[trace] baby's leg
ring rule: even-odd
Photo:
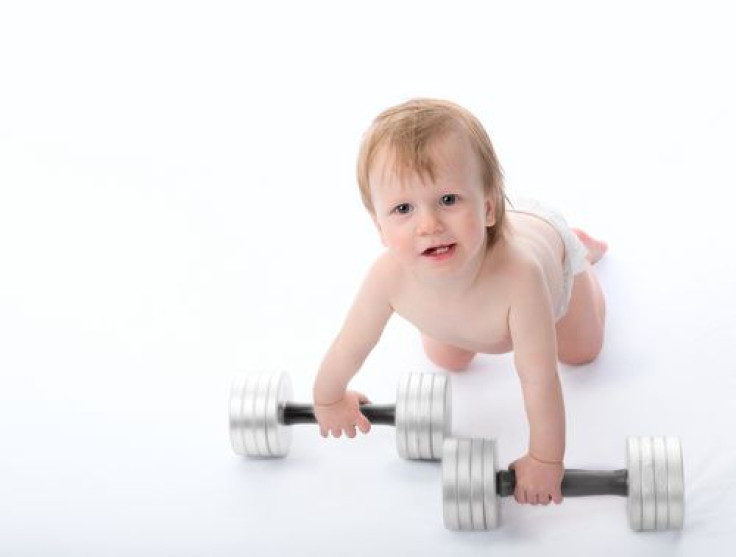
[[[593,238],[581,230],[572,229],[588,250],[588,258],[589,264],[584,271],[575,276],[567,312],[556,326],[558,350],[558,357],[561,362],[572,365],[581,365],[593,361],[602,349],[604,334],[606,309],[604,296],[592,265],[602,258],[608,247],[606,243]]]
[[[558,357],[561,362],[572,365],[580,365],[589,363],[595,359],[602,349],[605,324],[605,300],[599,283],[592,266],[588,265],[586,269],[575,276],[567,312],[558,322],[556,326],[558,353]]]
[[[426,354],[432,362],[441,367],[450,371],[461,371],[466,369],[474,357],[475,353],[448,344],[442,343],[432,338],[422,334],[422,340],[424,348]]]

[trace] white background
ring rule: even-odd
[[[498,550],[506,554],[723,555],[736,543],[736,443],[734,435],[736,276],[732,244],[735,132],[734,19],[726,2],[166,2],[1,2],[0,7],[0,555],[338,555],[467,555]],[[451,533],[442,526],[439,465],[401,461],[394,452],[393,429],[380,427],[354,441],[323,441],[311,426],[296,426],[291,457],[278,461],[248,461],[232,454],[226,429],[230,379],[240,371],[285,370],[291,373],[297,400],[308,401],[315,371],[380,243],[360,203],[353,172],[359,136],[379,110],[414,96],[446,97],[470,108],[487,125],[505,170],[508,190],[542,198],[562,209],[570,223],[609,241],[611,250],[598,269],[610,305],[604,354],[591,366],[561,369],[568,413],[568,467],[623,468],[626,434],[675,434],[684,441],[688,520],[682,533],[635,534],[627,528],[623,498],[572,499],[555,508],[534,508],[503,501],[504,527],[492,533]],[[455,433],[498,437],[503,466],[523,452],[527,433],[517,381],[509,356],[480,356],[468,373],[453,376]],[[396,317],[353,384],[377,402],[391,402],[400,373],[436,369],[424,358],[416,331]]]

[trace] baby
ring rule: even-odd
[[[521,503],[539,504],[560,503],[565,445],[565,415],[557,361],[574,365],[589,363],[600,353],[604,335],[605,301],[592,265],[602,257],[608,246],[579,230],[571,230],[558,213],[530,200],[507,209],[501,169],[487,133],[477,119],[465,109],[447,101],[416,99],[389,109],[378,116],[364,136],[358,158],[358,181],[363,201],[386,248],[370,268],[341,329],[322,362],[314,384],[314,404],[321,435],[356,437],[356,428],[366,434],[371,425],[359,408],[368,398],[346,388],[378,341],[390,316],[395,312],[419,328],[426,355],[437,365],[452,372],[466,369],[476,353],[498,354],[514,350],[514,364],[519,376],[530,433],[528,451],[511,465],[518,477],[514,497]]]

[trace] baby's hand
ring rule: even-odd
[[[562,502],[561,485],[564,472],[564,467],[562,463],[548,463],[538,460],[529,454],[527,454],[512,463],[508,468],[516,470],[516,483],[514,495],[517,502],[535,505],[539,504],[546,505],[552,502],[558,504]]]
[[[346,436],[353,439],[356,435],[356,427],[363,433],[369,433],[371,425],[367,418],[362,414],[359,408],[360,404],[370,402],[366,396],[360,393],[352,391],[346,391],[342,399],[327,405],[314,403],[314,413],[319,425],[321,435],[326,438],[330,433],[336,438],[340,438],[344,430]]]

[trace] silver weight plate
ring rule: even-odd
[[[628,501],[629,521],[632,529],[645,531],[656,530],[681,529],[684,521],[684,491],[683,462],[680,441],[675,437],[629,437],[627,444],[627,458],[629,493]]]
[[[656,521],[656,507],[654,477],[655,474],[652,441],[650,437],[641,437],[639,443],[641,462],[641,485],[642,515],[642,530],[647,531],[654,530]]]
[[[431,458],[437,460],[442,458],[443,443],[445,438],[449,437],[451,433],[451,418],[452,414],[451,409],[451,395],[450,382],[446,375],[438,374],[433,374],[431,414]]]
[[[627,503],[630,528],[639,532],[642,528],[642,497],[641,474],[641,454],[638,437],[629,437],[627,440],[627,459],[628,481],[628,494]]]
[[[268,402],[268,390],[271,377],[269,374],[259,374],[257,377],[252,418],[252,432],[254,436],[257,449],[257,456],[269,456],[266,429]]]
[[[230,400],[230,435],[233,448],[237,454],[260,457],[284,456],[289,450],[291,435],[289,428],[282,425],[283,406],[291,395],[291,384],[287,374],[264,374],[250,374],[236,379],[232,385]]]
[[[445,528],[452,530],[460,530],[457,495],[457,463],[458,443],[457,439],[448,437],[444,441],[443,445],[442,464],[442,486],[443,508],[443,517]]]
[[[431,407],[433,400],[432,395],[434,379],[434,374],[420,374],[419,398],[417,402],[417,427],[416,431],[418,439],[418,458],[425,460],[432,460],[432,427],[431,420],[432,416]]]
[[[486,529],[495,529],[501,524],[501,514],[500,497],[497,492],[496,475],[498,468],[498,454],[496,448],[496,442],[492,439],[485,439],[483,445],[483,467],[484,489],[484,517]]]
[[[486,530],[496,528],[500,522],[500,502],[497,492],[496,482],[497,460],[494,439],[460,439],[448,437],[443,444],[442,467],[443,489],[443,514],[445,527],[452,530]]]
[[[230,430],[232,446],[237,454],[252,456],[258,456],[259,453],[255,438],[254,417],[255,402],[258,397],[257,389],[260,375],[245,375],[236,379],[232,386],[230,404]]]
[[[438,374],[428,373],[415,373],[402,376],[398,383],[396,399],[395,420],[397,451],[402,458],[416,460],[420,459],[437,460],[441,457],[442,443],[445,428],[446,416],[449,412],[448,406],[449,392],[446,387],[446,378]],[[440,377],[440,387],[435,386]]]
[[[485,530],[484,503],[484,482],[483,439],[472,439],[470,449],[470,501],[472,530]]]
[[[653,437],[652,442],[654,477],[655,505],[655,530],[667,530],[669,520],[668,513],[668,481],[667,460],[665,444],[665,439],[662,437]]]
[[[680,440],[675,437],[669,436],[665,438],[665,448],[667,461],[668,493],[668,525],[669,529],[682,529],[684,522],[684,513],[685,509],[684,494],[684,479],[683,458]]]
[[[472,474],[471,467],[471,439],[460,439],[458,442],[457,465],[457,481],[456,485],[459,523],[460,529],[465,531],[473,529],[471,509],[471,478]]]
[[[395,430],[397,446],[397,450],[401,458],[408,459],[407,434],[406,428],[407,420],[406,412],[407,404],[407,396],[409,380],[411,375],[407,374],[400,377],[397,389],[395,415]]]
[[[292,391],[291,380],[287,374],[282,373],[271,376],[268,395],[267,408],[265,415],[266,437],[268,449],[268,456],[273,457],[283,457],[288,453],[291,443],[291,427],[283,425],[283,413],[286,402],[292,398]]]
[[[407,435],[407,453],[409,459],[420,459],[419,448],[419,412],[420,390],[422,378],[422,374],[411,374],[409,381],[406,400],[407,402],[406,414],[407,418],[407,425],[406,429]]]

